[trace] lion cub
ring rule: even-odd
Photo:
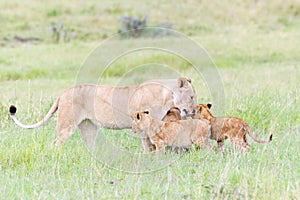
[[[167,112],[165,115],[162,119],[162,121],[168,122],[166,121],[180,120],[182,119],[181,114],[181,112],[179,108],[174,106],[172,106]],[[142,138],[142,143],[145,151],[154,151],[155,149],[155,145],[151,143],[150,138],[146,137]],[[177,152],[179,152],[179,148],[177,148],[173,149]]]
[[[162,119],[162,121],[169,121],[180,120],[182,119],[181,114],[181,112],[179,108],[174,106],[172,107],[168,110],[166,114]]]
[[[132,132],[139,134],[143,138],[150,138],[151,143],[155,145],[156,151],[158,153],[164,152],[167,146],[174,147],[181,147],[188,148],[193,143],[200,147],[201,146],[205,146],[211,148],[208,140],[210,136],[210,125],[205,121],[196,119],[186,120],[177,120],[166,122],[157,119],[151,116],[146,110],[145,112],[137,112],[132,115]]]
[[[246,136],[247,132],[251,138],[256,142],[261,143],[269,143],[272,139],[272,134],[270,135],[269,140],[265,141],[256,138],[252,132],[248,124],[241,119],[232,117],[215,117],[211,114],[210,109],[212,106],[212,104],[199,104],[196,109],[196,113],[193,117],[193,119],[205,119],[211,122],[211,134],[210,138],[217,141],[218,145],[219,151],[223,153],[224,151],[223,147],[225,139],[230,138],[231,142],[235,145],[242,150],[243,153],[248,153],[250,146],[247,141]]]

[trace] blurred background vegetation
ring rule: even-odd
[[[0,2],[1,11],[0,18],[1,29],[0,34],[0,81],[13,80],[25,80],[37,78],[49,78],[54,77],[58,79],[69,77],[75,77],[79,67],[96,45],[105,39],[113,36],[127,29],[148,26],[154,26],[171,28],[188,36],[200,44],[207,50],[217,67],[235,67],[249,67],[263,65],[277,65],[284,66],[293,65],[295,60],[299,60],[298,51],[298,45],[300,29],[300,2],[296,0],[249,1],[183,0],[174,2],[152,1],[148,0],[140,2],[129,0],[125,2],[104,0],[100,2],[95,0],[87,1],[38,1],[32,0],[24,1],[13,0]],[[180,70],[188,67],[188,63],[172,59],[158,55],[144,55],[145,60],[154,60],[158,63],[165,63],[171,66],[180,66]],[[156,33],[142,34],[138,31],[129,37],[155,37]],[[108,72],[108,76],[122,76],[122,71]],[[122,65],[125,70],[127,62],[123,62]],[[142,63],[138,58],[135,64]],[[164,36],[163,32],[160,36]]]
[[[296,0],[290,0],[284,1],[280,0],[264,1],[222,1],[214,0],[210,1],[206,0],[199,1],[195,0],[184,0],[172,2],[165,2],[156,0],[152,1],[149,0],[140,2],[129,0],[123,3],[119,1],[98,1],[94,0],[88,1],[40,1],[22,1],[12,0],[12,1],[0,1],[1,11],[0,15],[1,29],[0,35],[2,47],[8,41],[16,37],[30,37],[39,38],[47,41],[52,33],[54,26],[58,29],[63,25],[63,29],[69,34],[68,37],[73,37],[81,41],[88,41],[101,40],[121,30],[121,25],[122,17],[131,17],[141,19],[147,17],[147,26],[167,25],[189,36],[193,36],[206,35],[212,33],[224,33],[234,31],[237,35],[241,30],[245,31],[254,30],[266,32],[290,30],[300,30],[300,2]]]

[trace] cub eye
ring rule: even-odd
[[[191,100],[195,99],[194,98],[194,96],[191,96]]]

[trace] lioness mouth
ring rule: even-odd
[[[184,112],[186,116],[194,116],[196,111],[194,110],[191,111],[193,112],[189,112],[185,109],[183,109],[183,113]]]

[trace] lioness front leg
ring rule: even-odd
[[[76,127],[74,123],[72,124],[61,124],[58,122],[57,121],[55,136],[54,145],[58,147],[61,147],[69,138],[73,133]]]

